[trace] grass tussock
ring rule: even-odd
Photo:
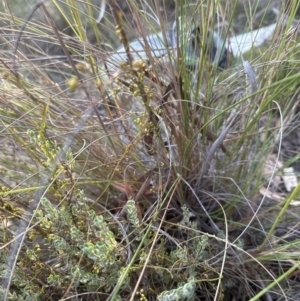
[[[294,23],[299,4],[295,1],[277,11],[277,26],[273,38],[258,48],[254,47],[242,56],[233,57],[228,38],[237,33],[236,18],[241,11],[248,24],[244,31],[255,29],[259,16],[261,28],[267,17],[259,11],[259,2],[250,7],[242,1],[177,1],[175,7],[167,1],[131,1],[118,5],[115,0],[103,1],[100,8],[89,1],[38,2],[26,20],[18,19],[8,8],[0,14],[2,24],[0,78],[1,149],[0,160],[1,185],[0,198],[1,218],[0,295],[3,300],[205,300],[268,300],[299,300],[299,208],[294,202],[299,196],[300,185],[296,183],[291,192],[287,192],[280,179],[284,168],[294,166],[299,156],[282,157],[286,136],[297,128],[299,91],[299,38]],[[68,28],[64,31],[57,28],[49,3],[58,11]],[[131,41],[138,38],[143,42],[133,50]],[[44,23],[34,19],[37,12],[43,13]],[[153,44],[166,46],[153,50]],[[267,7],[275,8],[270,0]]]

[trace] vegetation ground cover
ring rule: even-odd
[[[1,181],[0,204],[1,212],[0,295],[3,300],[249,300],[299,300],[299,186],[297,179],[299,168],[299,42],[297,16],[300,4],[296,1],[215,1],[109,1],[94,2],[68,0],[64,1],[41,1],[32,6],[26,18],[20,18],[13,13],[9,3],[5,1],[0,17],[2,23],[0,73],[1,148],[0,163]],[[229,37],[273,23],[277,24],[274,35],[259,48],[254,47],[239,57],[233,56],[227,41]],[[171,30],[179,47],[166,47],[166,55],[155,57],[147,43],[147,35],[162,32],[162,44]],[[221,66],[215,58],[218,51],[206,45],[214,45],[213,30],[220,36],[221,50],[228,49],[225,66]],[[129,42],[137,38],[142,39],[147,59],[134,59]],[[125,61],[116,61],[114,55],[121,45],[126,53]],[[57,15],[61,16],[64,26],[57,26]],[[191,64],[191,52],[198,58]]]

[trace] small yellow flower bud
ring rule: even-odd
[[[88,70],[88,66],[84,63],[78,63],[74,66],[76,67],[78,71],[87,72]]]
[[[96,81],[96,87],[99,89],[101,89],[102,85],[102,83],[101,79],[97,78]]]
[[[76,77],[72,77],[67,81],[67,85],[68,87],[70,92],[74,92],[79,86],[79,82],[77,78]]]
[[[145,62],[142,60],[134,60],[132,63],[133,70],[137,71],[144,70],[146,66]]]

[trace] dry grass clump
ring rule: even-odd
[[[230,36],[234,20],[224,18],[237,3],[222,5],[211,1],[179,4],[175,7],[175,23],[170,23],[170,15],[163,2],[128,1],[127,11],[122,10],[115,1],[103,1],[108,7],[101,21],[102,31],[98,30],[95,18],[99,9],[88,1],[81,3],[69,0],[63,4],[53,1],[73,31],[73,38],[58,31],[44,3],[35,6],[44,12],[48,24],[25,22],[8,14],[0,14],[1,21],[12,26],[3,29],[3,40],[9,48],[1,52],[1,133],[2,151],[0,157],[1,186],[0,199],[1,211],[0,296],[5,300],[154,300],[297,300],[299,281],[299,235],[297,229],[300,209],[288,206],[298,197],[299,185],[280,202],[262,195],[262,186],[268,191],[278,189],[274,181],[281,171],[276,169],[285,133],[295,128],[297,118],[299,69],[297,32],[279,23],[273,41],[246,54],[248,60],[232,57],[228,43],[220,41],[216,48],[206,46],[216,43],[213,29],[219,32],[224,41]],[[179,48],[165,47],[159,57],[147,35],[151,32],[157,44],[164,45],[173,33]],[[50,42],[60,47],[63,54],[49,55],[41,42]],[[144,45],[139,54],[130,48],[129,36],[140,38]],[[297,4],[285,11],[288,25],[293,20]],[[266,163],[275,149],[275,162],[266,176]],[[86,31],[87,25],[93,33],[97,44],[88,43]],[[116,45],[116,39],[123,45],[124,53],[117,53],[111,45]],[[226,53],[226,63],[221,69],[217,55]],[[293,157],[284,167],[294,164]]]

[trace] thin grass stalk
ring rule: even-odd
[[[287,271],[280,276],[271,283],[256,295],[248,301],[255,301],[260,300],[258,299],[267,293],[267,292],[271,290],[274,286],[279,285],[280,282],[288,278],[289,275],[293,272],[300,267],[300,261],[299,261]]]
[[[280,211],[277,217],[267,235],[263,242],[258,248],[258,250],[262,250],[270,239],[279,223],[283,217],[292,201],[297,197],[300,190],[300,182],[294,189],[290,196],[289,196],[285,202],[283,207]]]

